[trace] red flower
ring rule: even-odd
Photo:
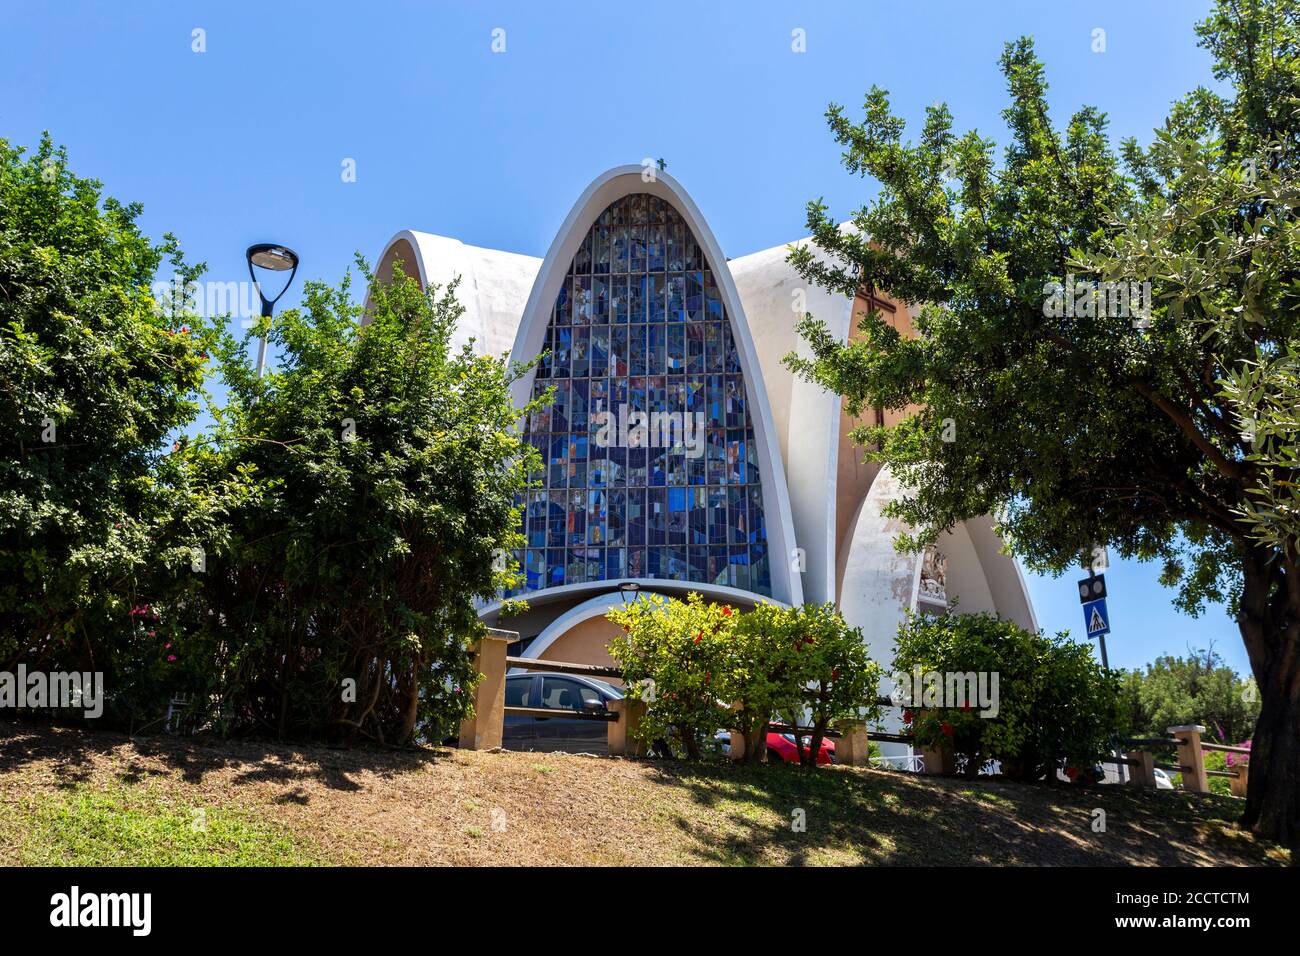
[[[951,724],[944,722],[941,726],[941,731],[945,736],[952,737],[954,733],[954,729]]]
[[[902,716],[903,723],[910,724],[913,722],[914,716],[913,712],[909,709],[910,710],[904,710]]]
[[[703,635],[702,631],[696,634],[692,643],[698,645],[702,641]]]
[[[729,606],[723,606],[721,610],[722,615],[729,618],[732,614],[732,608]]]

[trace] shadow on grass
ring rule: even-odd
[[[935,779],[897,772],[831,768],[812,771],[786,765],[657,764],[652,780],[688,801],[669,800],[671,821],[690,838],[688,850],[698,862],[799,864],[818,861],[880,865],[1255,865],[1286,862],[1284,853],[1236,828],[1243,803],[1230,798],[1105,787],[1054,787],[990,780]],[[796,811],[802,810],[803,832],[796,825]]]
[[[152,776],[178,773],[186,783],[200,783],[207,774],[230,767],[243,767],[234,779],[235,784],[262,782],[289,784],[311,778],[334,790],[357,791],[362,787],[354,778],[362,772],[391,778],[424,768],[451,755],[447,749],[330,748],[323,745],[298,745],[265,741],[158,735],[128,737],[121,733],[57,727],[48,724],[0,720],[0,773],[15,770],[24,764],[47,761],[53,766],[58,788],[74,788],[89,779],[96,759],[128,748],[131,754],[126,771],[118,775],[122,783],[135,783]],[[307,794],[300,789],[290,800],[299,803],[308,802]]]

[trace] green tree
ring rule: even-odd
[[[881,668],[868,655],[861,629],[850,627],[834,604],[807,604],[789,609],[765,603],[743,616],[737,634],[748,636],[758,650],[754,656],[766,663],[768,713],[779,713],[793,724],[810,726],[809,743],[805,748],[802,734],[793,734],[800,765],[813,768],[827,731],[838,721],[850,719],[879,720],[880,712],[878,701]],[[742,688],[757,667],[749,664],[737,669]]]
[[[937,681],[912,682],[905,718],[919,746],[932,747],[946,744],[965,759],[965,773],[973,777],[988,760],[999,760],[1006,775],[1024,780],[1055,779],[1055,770],[1062,765],[1091,766],[1111,748],[1124,720],[1117,676],[1105,673],[1093,658],[1089,646],[1073,642],[1064,634],[1034,633],[990,614],[911,615],[899,630],[894,666],[900,674],[940,675]],[[950,675],[976,675],[975,687],[967,680],[952,685],[966,700],[948,700]],[[975,699],[979,676],[983,674],[991,700]]]
[[[1258,694],[1252,680],[1242,680],[1211,648],[1181,658],[1168,655],[1161,656],[1141,670],[1121,671],[1120,676],[1130,734],[1137,737],[1165,736],[1169,726],[1201,724],[1220,742],[1234,744],[1250,738],[1260,708]]]
[[[762,601],[751,611],[740,615],[729,606],[707,602],[696,592],[683,601],[651,594],[629,606],[612,608],[607,617],[624,630],[609,646],[611,656],[622,666],[631,697],[648,701],[648,712],[639,729],[648,742],[677,736],[692,759],[701,755],[700,739],[722,727],[745,736],[745,762],[754,763],[764,758],[769,724],[777,714],[795,724],[812,721],[810,746],[804,748],[801,734],[795,735],[801,765],[813,766],[826,732],[835,721],[848,718],[876,719],[880,669],[867,655],[860,629],[850,628],[833,604],[789,608]]]
[[[797,700],[799,676],[803,668],[800,643],[792,628],[797,611],[763,601],[748,613],[741,615],[723,648],[725,665],[720,668],[719,696],[733,705],[725,725],[742,735],[745,742],[744,762],[757,763],[765,757],[769,723],[779,711],[795,714],[801,711]]]
[[[623,630],[609,645],[608,651],[623,671],[629,697],[647,702],[647,711],[639,726],[640,736],[648,742],[677,738],[689,759],[700,759],[703,739],[731,723],[734,716],[721,696],[720,683],[725,688],[730,681],[724,676],[739,615],[730,606],[706,602],[697,592],[691,592],[685,602],[650,593],[624,607],[613,607],[606,616]]]
[[[338,287],[307,283],[304,305],[250,331],[242,343],[226,335],[219,352],[230,399],[203,447],[201,466],[214,484],[239,491],[228,510],[229,545],[209,560],[205,595],[214,623],[194,651],[215,659],[224,720],[284,736],[364,737],[392,744],[442,736],[466,714],[476,679],[470,647],[481,628],[474,601],[490,599],[515,580],[516,569],[500,567],[497,556],[521,544],[517,500],[536,462],[516,429],[521,413],[510,403],[509,388],[520,367],[450,344],[461,312],[453,288],[424,290],[398,270],[391,284],[372,283],[365,318],[346,277]],[[247,358],[247,340],[265,332],[282,353],[282,364],[259,379]]]
[[[1296,340],[1294,210],[1288,194],[1300,126],[1295,107],[1300,100],[1300,17],[1296,0],[1222,0],[1198,31],[1228,94],[1199,88],[1177,104],[1152,148],[1110,144],[1104,113],[1083,107],[1058,131],[1049,118],[1044,71],[1028,38],[1009,44],[1001,61],[1012,101],[1004,112],[1012,136],[999,165],[992,141],[972,132],[956,135],[946,106],[930,108],[919,143],[909,144],[883,90],[870,91],[861,123],[833,105],[827,114],[848,170],[880,181],[878,198],[853,214],[853,230],[840,230],[819,201],[808,207],[813,243],[792,251],[791,261],[806,279],[850,295],[872,287],[921,307],[911,340],[872,314],[853,343],[840,343],[810,316],[799,327],[812,346],[810,359],[789,358],[793,369],[845,396],[851,414],[872,407],[912,410],[895,428],[861,427],[854,433],[913,490],[890,512],[916,529],[899,543],[915,548],[960,521],[992,512],[1012,549],[1034,569],[1063,572],[1099,542],[1133,558],[1164,561],[1164,583],[1181,586],[1175,603],[1195,614],[1209,601],[1225,601],[1236,614],[1262,698],[1244,823],[1291,847],[1300,844],[1300,574],[1288,535],[1268,510],[1270,488],[1295,479],[1294,459],[1283,453],[1262,461],[1232,376],[1293,353]],[[1061,295],[1073,272],[1126,284],[1105,294]],[[1274,190],[1238,203],[1243,190]],[[1275,387],[1268,373],[1252,381]]]
[[[218,334],[211,324],[188,312],[184,292],[203,269],[187,266],[173,237],[153,245],[136,224],[142,207],[103,196],[100,183],[73,174],[67,156],[46,134],[32,155],[0,139],[0,484],[0,670],[17,666],[104,671],[111,714],[130,720],[163,702],[173,669],[165,646],[173,623],[158,612],[200,587],[191,567],[195,546],[219,538],[220,503],[199,483],[175,439],[200,411],[205,364]],[[156,302],[149,289],[165,261],[175,270],[177,294]]]

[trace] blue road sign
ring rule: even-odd
[[[1110,632],[1109,618],[1105,599],[1103,598],[1082,604],[1088,637],[1096,637]]]

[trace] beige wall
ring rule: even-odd
[[[598,616],[578,623],[567,631],[541,653],[539,660],[606,666],[616,666],[605,648],[618,633],[618,627],[603,617]],[[606,678],[601,678],[620,687],[622,682]]]
[[[863,461],[866,449],[849,439],[849,431],[863,423],[894,426],[911,412],[910,408],[899,411],[869,409],[859,418],[850,418],[843,402],[841,408],[836,484],[835,540],[838,548],[835,593],[838,598],[842,593],[845,554],[850,544],[859,509],[880,469],[879,463]],[[914,337],[911,315],[905,305],[887,296],[876,294],[880,316],[905,337]],[[856,342],[863,337],[858,327],[872,307],[870,301],[860,294],[854,301],[849,330],[849,341]]]
[[[386,250],[375,274],[377,281],[386,284],[391,282],[395,265],[399,259],[403,273],[408,276],[415,277],[419,282],[420,272],[416,252],[408,241],[403,239],[395,242]]]

